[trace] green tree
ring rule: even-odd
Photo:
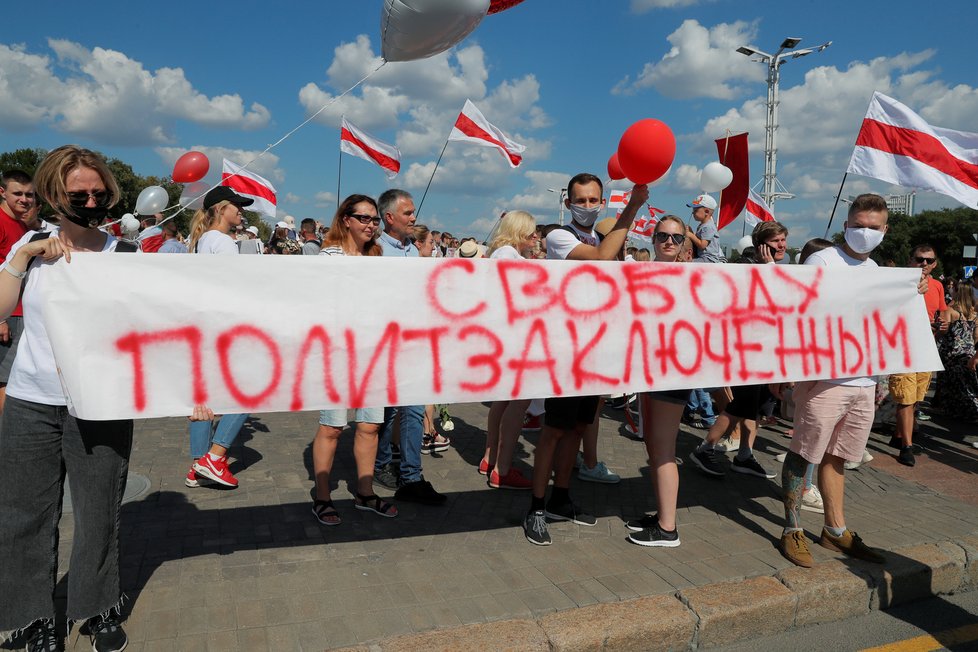
[[[22,170],[33,177],[36,169],[48,152],[42,149],[36,148],[32,149],[24,148],[0,154],[0,171],[5,171],[15,169]]]

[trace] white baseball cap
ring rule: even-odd
[[[250,226],[244,230],[248,232],[254,234],[252,235],[258,236],[259,234],[258,228],[255,226]]]
[[[697,208],[703,207],[715,211],[717,207],[717,201],[707,194],[703,194],[696,197],[693,202],[687,205],[688,207]]]

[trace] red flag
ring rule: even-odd
[[[760,196],[751,189],[749,189],[749,195],[746,203],[744,219],[748,226],[752,227],[761,222],[768,221],[774,221],[775,217],[768,206]]]
[[[512,140],[499,129],[487,121],[483,115],[470,100],[467,100],[449,136],[449,140],[467,141],[486,146],[497,147],[513,168],[519,166],[522,161],[522,153],[526,147]]]
[[[398,148],[376,139],[362,131],[347,121],[344,116],[342,120],[340,147],[341,151],[375,163],[385,170],[388,178],[394,178],[400,170],[400,153]]]
[[[730,169],[733,174],[733,178],[730,184],[720,192],[720,209],[717,221],[718,229],[722,229],[736,219],[744,209],[747,200],[749,188],[749,162],[747,132],[725,137],[716,140],[720,163]]]
[[[873,96],[866,116],[862,124],[847,171],[907,187],[925,189],[947,195],[972,208],[978,208],[978,134],[951,130],[932,126],[903,104],[876,91]]]

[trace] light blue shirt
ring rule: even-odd
[[[419,251],[413,243],[405,244],[385,232],[381,232],[378,238],[378,242],[382,248],[383,256],[410,257],[419,257]]]

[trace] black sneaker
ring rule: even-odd
[[[898,450],[902,450],[904,446],[902,438],[901,438],[895,436],[890,439],[889,446]],[[911,444],[912,453],[915,455],[922,453],[922,447],[916,443]]]
[[[763,478],[772,479],[776,477],[776,473],[770,473],[762,467],[753,455],[742,462],[735,457],[731,463],[731,469],[736,472]]]
[[[556,521],[570,521],[578,525],[591,527],[596,525],[596,518],[592,515],[585,513],[570,501],[562,505],[548,504],[544,511],[546,517]]]
[[[915,458],[913,446],[905,446],[907,447],[902,447],[898,456],[898,461],[902,464],[909,467],[915,466]]]
[[[420,452],[423,454],[429,455],[433,453],[440,453],[448,450],[450,446],[450,441],[447,440],[440,443],[435,435],[424,435],[423,438]]]
[[[110,615],[105,617],[96,617],[88,620],[87,624],[93,647],[93,652],[120,652],[127,647],[128,639],[116,616]]]
[[[657,521],[653,527],[644,529],[633,533],[628,536],[628,540],[638,545],[649,547],[677,547],[681,544],[678,534],[678,529],[671,532],[666,532],[659,527]]]
[[[33,625],[28,634],[27,643],[26,648],[27,652],[61,652],[65,649],[63,640],[57,633],[56,628],[53,622],[39,621]]]
[[[388,463],[378,470],[375,470],[373,484],[381,486],[390,489],[397,489],[398,485],[398,478],[399,470],[397,466],[392,463]]]
[[[447,496],[438,493],[429,482],[422,477],[419,481],[402,484],[396,491],[395,496],[397,500],[408,502],[414,502],[429,505],[441,505],[446,502]]]
[[[720,462],[720,456],[713,447],[706,447],[701,450],[697,449],[690,453],[689,458],[701,471],[709,475],[720,477],[725,475],[724,469]]]
[[[657,513],[652,515],[645,515],[638,519],[633,519],[626,521],[625,526],[627,529],[633,532],[638,532],[658,525]]]
[[[536,545],[544,546],[551,545],[552,541],[548,528],[544,510],[529,511],[524,520],[523,527],[525,536],[528,541]]]

